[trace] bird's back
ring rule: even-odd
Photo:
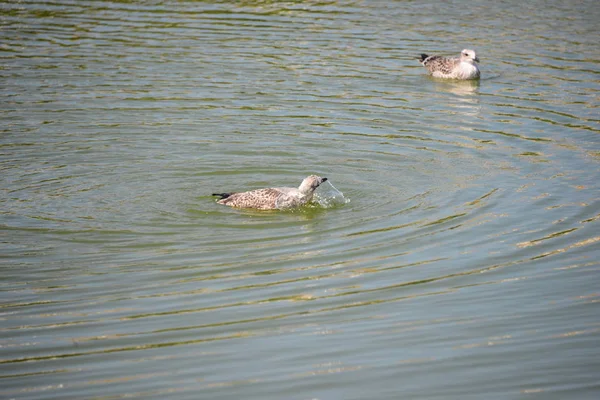
[[[436,55],[425,58],[422,63],[428,70],[433,76],[439,75],[439,76],[452,74],[459,62],[459,58],[450,58],[442,56],[434,56]]]
[[[227,205],[233,207],[266,209],[275,208],[275,204],[277,200],[282,194],[279,190],[271,188],[264,189],[260,189],[247,192],[233,193],[227,197],[218,201],[219,204]]]

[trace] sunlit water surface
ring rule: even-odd
[[[600,10],[596,1],[412,2],[378,1],[56,1],[1,2],[0,135],[0,397],[19,399],[483,399],[597,399],[600,394],[600,112],[600,48],[597,41]],[[267,212],[236,210],[216,204],[210,193],[273,186],[296,186],[310,173],[325,176],[345,197],[341,202],[325,184],[316,205],[293,211]],[[422,52],[454,55],[467,46],[478,51],[483,76],[480,82],[445,82],[429,78],[415,58]]]

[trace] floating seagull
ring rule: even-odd
[[[213,196],[219,196],[220,198],[217,203],[233,207],[242,208],[251,208],[265,210],[291,208],[301,206],[311,201],[315,190],[328,179],[312,175],[304,179],[298,188],[291,188],[287,187],[279,188],[267,188],[244,192],[236,193],[213,193]]]
[[[460,57],[450,58],[435,55],[431,56],[422,53],[419,59],[422,65],[426,67],[431,75],[436,78],[459,79],[463,80],[476,79],[480,78],[480,71],[477,65],[479,60],[474,50],[465,49],[461,52]]]

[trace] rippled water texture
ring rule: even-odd
[[[1,1],[0,135],[0,397],[8,399],[483,399],[597,399],[600,395],[600,190],[600,48],[597,41],[600,10],[596,1],[407,2],[395,1],[55,1]],[[296,186],[310,173],[325,176],[347,199],[287,212],[238,210],[216,204],[211,193],[275,186]],[[480,82],[450,82],[431,79],[416,59],[420,53],[456,55],[465,47],[477,49],[483,74]]]

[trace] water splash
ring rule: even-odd
[[[314,194],[313,201],[321,206],[325,208],[329,208],[343,205],[349,202],[350,200],[346,198],[342,192],[340,191],[328,180],[318,188]]]

